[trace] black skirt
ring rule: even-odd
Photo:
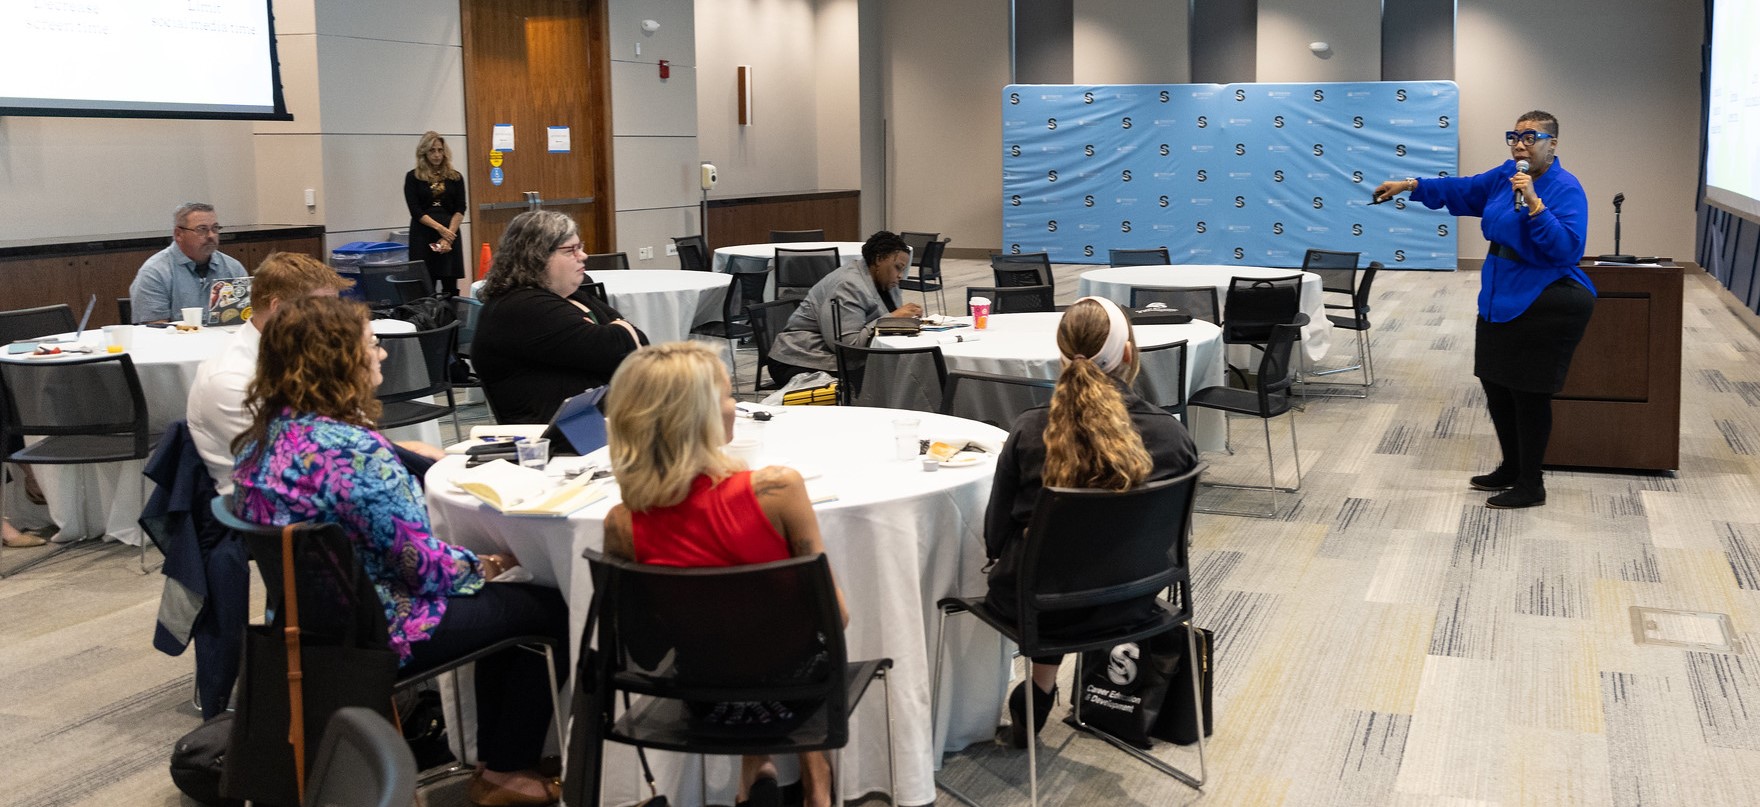
[[[1572,279],[1560,279],[1547,286],[1525,312],[1508,322],[1492,323],[1480,316],[1477,321],[1474,374],[1483,380],[1519,391],[1541,393],[1555,393],[1562,389],[1575,350],[1583,335],[1593,311],[1595,296],[1587,289]]]

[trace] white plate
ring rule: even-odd
[[[962,452],[949,459],[940,462],[940,466],[946,468],[965,467],[980,464],[987,459],[988,455],[971,452]]]

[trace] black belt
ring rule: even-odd
[[[1524,259],[1514,250],[1497,242],[1489,242],[1489,255],[1511,261],[1520,262]]]

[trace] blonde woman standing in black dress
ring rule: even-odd
[[[430,279],[435,281],[441,294],[451,296],[457,294],[457,281],[464,276],[463,251],[458,243],[466,202],[465,186],[461,174],[452,167],[450,150],[441,134],[429,130],[422,137],[417,148],[415,168],[406,174],[404,196],[411,217],[409,243],[409,259],[425,261]]]

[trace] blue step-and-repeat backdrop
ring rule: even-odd
[[[1166,85],[1010,85],[1003,90],[1003,247],[1006,252],[1047,252],[1056,263],[1106,263],[1109,249],[1169,248],[1173,263],[1299,266],[1307,248],[1360,251],[1363,265],[1374,259],[1391,268],[1452,269],[1456,263],[1455,218],[1405,200],[1370,206],[1372,188],[1388,179],[1454,175],[1458,170],[1458,89],[1452,81],[1297,84]]]

